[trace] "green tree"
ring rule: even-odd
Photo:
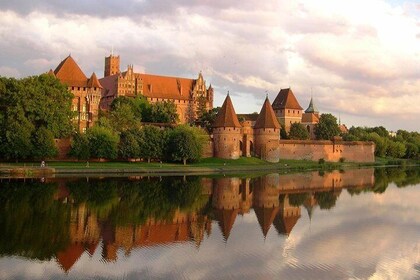
[[[179,119],[179,117],[177,113],[177,108],[174,102],[166,101],[162,101],[164,102],[157,102],[151,105],[150,113],[149,115],[144,121],[148,122],[157,123],[176,123]]]
[[[330,114],[322,114],[319,119],[319,123],[315,125],[315,127],[314,132],[317,139],[324,140],[329,140],[335,136],[337,136],[340,134],[340,130],[337,123],[337,118]]]
[[[171,160],[176,161],[182,161],[185,166],[187,161],[194,161],[200,159],[202,151],[204,141],[205,137],[205,132],[199,129],[186,126],[178,126],[169,133],[167,147],[169,156]]]
[[[289,137],[290,139],[301,140],[306,140],[310,138],[309,132],[308,131],[303,124],[295,122],[296,123],[292,123],[290,128]]]
[[[147,159],[150,164],[151,159],[163,159],[163,152],[166,138],[165,136],[165,132],[155,126],[146,125],[142,128],[143,136],[142,141],[139,142],[140,157]]]
[[[372,132],[367,135],[367,140],[371,141],[375,143],[375,155],[380,157],[384,157],[388,154],[387,153],[388,146],[390,142],[388,139],[380,137],[376,132]]]
[[[412,143],[407,143],[405,144],[406,148],[406,152],[404,157],[407,158],[413,159],[418,157],[419,151],[419,150],[418,146]]]
[[[89,141],[86,134],[84,133],[77,133],[73,136],[71,144],[71,149],[68,156],[72,156],[78,158],[79,160],[81,159],[86,160],[90,158],[90,154]]]
[[[211,134],[213,130],[213,125],[217,115],[220,109],[220,107],[215,107],[217,108],[214,108],[201,114],[201,116],[199,116],[196,123],[203,128],[209,133]]]
[[[142,137],[142,133],[137,131],[135,131],[139,129],[130,129],[121,133],[119,147],[119,154],[121,158],[126,159],[135,158],[139,158],[140,156],[140,144],[139,146],[140,139],[138,139]]]
[[[103,127],[97,126],[88,129],[86,133],[89,143],[89,148],[91,156],[95,158],[101,158],[116,159],[118,152],[118,148],[119,138],[117,134],[111,130]]]
[[[397,158],[402,158],[405,156],[406,150],[405,144],[400,142],[395,142],[387,139],[388,145],[386,153],[387,153],[387,156]]]
[[[40,127],[34,134],[32,139],[33,145],[33,149],[32,153],[33,157],[37,159],[41,159],[50,158],[56,156],[58,151],[56,146],[55,143],[53,135],[51,131],[44,127]]]
[[[282,124],[281,123],[280,134],[280,139],[289,139],[289,137],[284,125]]]

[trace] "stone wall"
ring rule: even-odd
[[[375,146],[373,142],[330,141],[298,140],[279,140],[280,148],[280,159],[294,159],[299,160],[303,159],[315,161],[322,159],[326,161],[337,162],[342,158],[348,162],[375,162],[374,152]]]

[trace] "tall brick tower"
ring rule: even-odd
[[[230,159],[238,159],[241,155],[241,147],[242,133],[241,131],[242,127],[235,112],[232,102],[228,94],[220,110],[217,115],[213,126],[214,156],[219,158]]]
[[[105,62],[104,77],[111,76],[109,75],[119,74],[120,72],[120,56],[114,56],[112,53],[109,57],[105,57]]]
[[[280,156],[279,151],[280,129],[280,125],[278,121],[271,105],[267,97],[263,105],[257,120],[254,126],[255,151],[255,155],[259,157],[264,160],[271,162],[278,162]]]
[[[291,124],[296,122],[301,123],[303,109],[298,102],[295,96],[290,88],[285,89],[281,89],[274,101],[272,105],[278,120],[280,124],[284,126],[286,131],[289,132]]]

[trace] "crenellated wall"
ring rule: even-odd
[[[315,161],[322,159],[326,161],[337,162],[342,159],[347,162],[374,162],[375,160],[374,154],[375,146],[373,142],[364,142],[356,141],[352,142],[348,141],[344,141],[296,140],[280,140],[279,144],[280,159],[310,160]]]

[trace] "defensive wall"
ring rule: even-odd
[[[306,160],[317,161],[320,159],[324,159],[326,161],[337,162],[342,159],[348,162],[374,162],[375,160],[374,154],[375,146],[373,142],[349,141],[344,141],[340,140],[336,141],[312,140],[279,140],[279,147],[280,159]]]

